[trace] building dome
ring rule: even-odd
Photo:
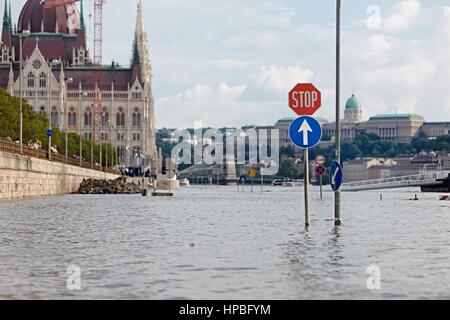
[[[347,100],[345,109],[361,109],[361,106],[358,101],[354,94],[353,94],[351,98]]]
[[[28,29],[32,33],[39,33],[43,31],[47,33],[57,33],[74,34],[80,25],[80,15],[77,6],[74,4],[70,4],[54,8],[44,9],[45,2],[41,0],[28,0],[23,7],[19,17],[18,27],[18,31],[21,32]]]

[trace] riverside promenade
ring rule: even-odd
[[[80,184],[84,179],[92,178],[97,179],[115,179],[120,175],[109,169],[104,169],[98,166],[92,167],[90,163],[84,162],[71,158],[66,160],[64,156],[58,155],[52,155],[52,161],[47,160],[47,156],[45,151],[24,147],[22,155],[19,145],[4,141],[0,141],[0,201],[33,197],[60,195],[73,193],[77,191]]]

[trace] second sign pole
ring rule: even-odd
[[[308,149],[304,149],[304,182],[305,212],[305,227],[308,228],[310,224],[309,213],[309,153]]]

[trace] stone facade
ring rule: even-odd
[[[51,196],[75,193],[84,179],[92,178],[97,179],[115,179],[119,176],[60,163],[50,162],[45,160],[0,152],[0,200],[5,200],[18,199],[30,197]]]

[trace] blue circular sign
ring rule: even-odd
[[[291,141],[298,147],[302,149],[309,149],[314,147],[321,141],[322,135],[322,129],[320,123],[315,119],[311,117],[307,116],[303,116],[298,118],[291,124],[289,132]]]
[[[47,133],[47,137],[52,137],[53,135],[53,131],[51,130],[47,130],[46,135]]]

